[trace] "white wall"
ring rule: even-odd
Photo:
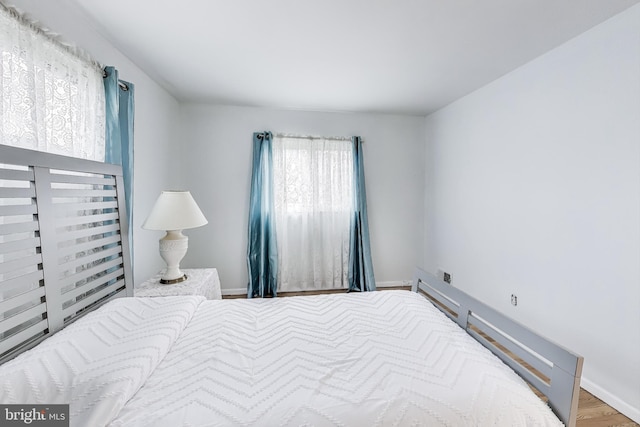
[[[47,1],[31,0],[11,0],[10,3],[62,36],[63,39],[82,48],[103,64],[115,66],[119,71],[119,78],[135,83],[134,164],[134,198],[133,202],[134,240],[134,279],[136,283],[145,280],[160,269],[164,264],[159,256],[157,239],[163,236],[140,228],[157,197],[162,189],[172,186],[178,175],[175,171],[175,150],[173,146],[178,126],[179,105],[176,100],[116,49],[98,33],[68,0]]]
[[[425,264],[432,270],[440,267],[452,274],[453,284],[585,357],[583,386],[631,417],[640,422],[640,4],[615,17],[498,80],[426,118],[427,152],[425,250]],[[518,295],[518,307],[510,306],[510,294]]]
[[[223,289],[246,289],[247,281],[246,253],[248,215],[252,154],[252,134],[256,131],[267,131],[330,136],[343,135],[361,135],[364,139],[364,158],[373,263],[377,283],[408,280],[412,278],[414,269],[422,259],[422,251],[424,180],[424,174],[421,163],[424,156],[424,119],[420,117],[364,114],[347,114],[273,110],[256,108],[195,105],[185,105],[182,109],[182,157],[183,167],[182,185],[191,191],[209,221],[208,226],[184,232],[190,236],[190,248],[182,266],[214,266],[218,269]]]

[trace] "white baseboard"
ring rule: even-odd
[[[410,286],[412,285],[412,280],[404,280],[400,281],[392,281],[380,282],[376,282],[376,287],[380,288],[389,287]]]
[[[399,281],[394,281],[376,282],[376,286],[380,288],[390,287],[407,286],[412,286],[412,280],[401,280]],[[244,288],[236,288],[226,289],[222,288],[221,292],[223,296],[227,296],[246,295],[248,289]]]
[[[238,288],[226,289],[222,288],[221,291],[222,295],[225,296],[246,295],[247,293],[247,288]]]
[[[630,418],[637,423],[640,423],[640,407],[635,407],[631,404],[621,399],[617,396],[589,380],[583,377],[581,380],[581,386],[586,390],[626,416]]]

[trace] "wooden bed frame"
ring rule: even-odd
[[[0,145],[0,364],[33,347],[71,322],[114,298],[134,295],[127,232],[124,191],[121,166],[83,160]],[[551,407],[560,419],[570,427],[575,425],[579,383],[583,359],[543,338],[455,288],[418,269],[412,290],[422,293],[454,321],[516,371],[527,381],[546,396]]]
[[[421,293],[446,315],[508,365],[533,387],[546,397],[548,404],[561,421],[568,427],[574,427],[576,423],[578,401],[583,358],[539,335],[458,289],[428,273],[417,268],[412,291]]]
[[[0,145],[0,363],[10,359],[39,343],[71,322],[113,298],[133,295],[130,258],[128,243],[126,218],[122,170],[120,166],[78,159]]]

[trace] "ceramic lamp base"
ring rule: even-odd
[[[170,230],[159,242],[159,247],[160,255],[167,264],[167,268],[165,272],[162,276],[160,282],[164,284],[171,284],[180,283],[188,278],[181,272],[179,268],[179,263],[186,254],[188,247],[188,237],[182,234],[182,230]]]

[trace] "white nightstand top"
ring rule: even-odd
[[[135,287],[135,297],[179,296],[200,295],[210,299],[221,299],[220,283],[218,274],[216,268],[201,268],[199,269],[181,269],[187,276],[187,280],[183,282],[175,284],[160,284],[161,273]]]

